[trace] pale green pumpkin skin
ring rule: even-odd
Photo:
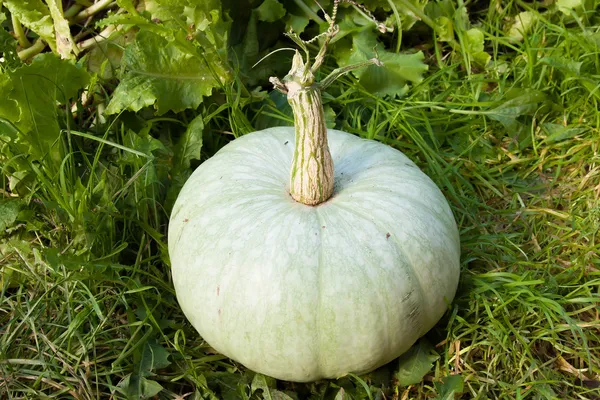
[[[460,247],[458,229],[448,204],[438,187],[402,153],[386,145],[334,130],[328,130],[328,141],[335,168],[335,188],[333,197],[318,206],[308,206],[294,201],[289,194],[289,177],[294,145],[294,127],[279,127],[249,134],[234,140],[196,170],[182,189],[171,215],[168,240],[173,279],[178,300],[186,316],[206,341],[218,351],[253,370],[279,379],[304,382],[370,371],[398,357],[439,321],[455,295],[459,278]]]

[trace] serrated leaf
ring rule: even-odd
[[[387,51],[377,42],[375,34],[365,29],[362,33],[353,36],[352,43],[352,48],[337,52],[337,60],[341,67],[372,59],[376,55],[375,48],[384,66],[371,66],[353,71],[365,89],[380,96],[396,96],[404,94],[407,89],[407,82],[420,82],[423,78],[423,73],[429,68],[423,62],[424,56],[422,52],[410,54],[400,54]]]
[[[197,33],[196,39],[206,49],[212,48],[223,54],[224,47],[226,47],[228,41],[228,37],[231,21],[227,20],[221,11],[221,5],[220,0],[197,0],[189,2],[194,4],[189,6],[184,9],[184,14],[188,26],[193,26]]]
[[[152,16],[152,18],[157,19],[163,22],[180,19],[183,14],[184,7],[189,6],[189,1],[185,0],[145,0],[144,3],[145,10],[149,12]]]
[[[254,9],[255,14],[256,13],[258,20],[265,22],[274,22],[279,20],[285,16],[286,11],[282,4],[277,0],[264,0],[262,4],[258,7]]]
[[[128,14],[120,18],[116,16],[106,18],[101,23],[105,25],[110,23],[114,24],[122,18],[126,19],[125,23],[129,25],[136,25],[143,31],[151,31],[165,38],[169,43],[177,45],[183,52],[195,57],[199,57],[211,66],[211,70],[224,82],[229,82],[233,77],[226,63],[228,52],[228,37],[231,24],[231,20],[221,11],[221,0],[145,0],[143,4],[146,11],[143,15]],[[151,18],[145,18],[150,14]]]
[[[118,4],[120,8],[124,9],[129,13],[135,15],[139,14],[138,13],[134,5],[132,0],[117,0],[117,4]]]
[[[19,131],[18,138],[18,143],[23,153],[29,154],[33,159],[40,160],[48,156],[57,163],[61,162],[60,146],[56,145],[60,134],[56,104],[67,104],[68,100],[74,97],[88,82],[90,78],[89,74],[71,62],[60,59],[52,53],[46,53],[36,56],[30,65],[25,65],[13,71],[6,72],[0,76],[0,91],[3,95],[0,99],[0,118],[5,118]]]
[[[184,22],[187,28],[195,32],[202,32],[202,35],[198,35],[196,38],[202,42],[203,47],[208,48],[207,43],[219,50],[223,50],[227,43],[227,38],[230,22],[225,20],[221,10],[221,4],[220,0],[146,0],[145,3],[146,10],[149,11],[153,18],[161,21],[168,26],[172,26],[177,29],[181,29],[181,22]]]
[[[432,346],[426,341],[422,339],[414,345],[403,355],[399,358],[399,368],[395,375],[396,378],[401,386],[406,386],[419,383],[423,378],[432,368],[434,362],[439,359],[439,355],[434,350]]]
[[[160,33],[160,31],[165,29],[153,23],[146,18],[140,15],[124,14],[114,14],[102,19],[96,23],[96,26],[101,28],[106,27],[112,25],[137,26],[144,27],[146,30],[148,26],[156,27],[157,31],[156,33]]]
[[[190,108],[195,109],[202,101],[203,97],[210,95],[212,91],[218,84],[204,60],[195,54],[190,54],[187,49],[183,49],[175,42],[169,41],[165,38],[155,33],[147,31],[140,31],[136,37],[135,42],[126,48],[122,61],[122,77],[106,110],[107,114],[114,114],[126,109],[134,111],[138,111],[144,107],[154,106],[160,116],[170,110],[177,112]]]
[[[40,0],[4,0],[4,4],[11,14],[18,18],[21,24],[35,32],[48,43],[53,50],[56,48],[56,44],[54,36],[54,28],[49,8]]]
[[[7,199],[0,199],[0,236],[8,228],[12,226],[16,220],[19,212],[21,208],[21,202],[17,200]]]
[[[54,25],[54,30],[56,34],[56,47],[58,54],[60,54],[62,58],[69,59],[73,58],[78,54],[78,50],[75,44],[72,36],[70,30],[69,22],[64,18],[62,5],[62,1],[52,0],[46,0]]]

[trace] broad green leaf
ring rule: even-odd
[[[120,68],[123,55],[123,49],[127,47],[133,41],[135,36],[133,32],[126,32],[124,33],[118,32],[111,35],[110,40],[101,41],[90,50],[85,58],[86,65],[90,73],[95,73],[101,78],[107,80],[114,78],[117,74]]]
[[[0,72],[1,72],[7,69],[14,69],[21,65],[22,63],[18,56],[17,49],[17,41],[4,29],[0,26],[0,53],[4,59],[4,62],[0,63]]]
[[[121,79],[106,110],[107,114],[114,114],[126,109],[134,111],[138,111],[144,107],[154,106],[158,114],[163,114],[170,110],[177,112],[190,108],[195,109],[202,101],[203,97],[211,95],[212,90],[218,85],[205,61],[195,54],[190,54],[187,49],[183,49],[175,42],[170,41],[155,33],[147,31],[140,31],[135,40],[125,51],[122,61],[122,70]]]
[[[372,12],[379,8],[389,13],[389,12],[393,11],[393,7],[399,13],[401,21],[401,27],[403,31],[409,30],[419,19],[419,18],[414,11],[423,12],[429,0],[361,0],[357,2],[363,5]],[[410,8],[405,7],[407,2],[410,6]],[[395,18],[393,20],[395,23]]]
[[[231,22],[225,19],[221,11],[221,7],[220,0],[196,0],[194,1],[189,1],[190,5],[184,8],[183,16],[186,16],[186,25],[194,27],[196,34],[196,40],[202,45],[205,50],[217,49],[221,54],[228,42],[228,34]]]
[[[54,36],[54,28],[49,8],[40,0],[4,0],[4,4],[11,14],[17,17],[22,24],[36,33],[49,44],[53,51],[56,47],[56,44]]]
[[[346,400],[347,398],[345,391],[343,388],[340,388],[335,397],[334,400]]]
[[[142,377],[138,377],[134,375],[130,374],[119,383],[117,387],[120,392],[125,395],[128,399],[135,400],[149,399],[150,398],[157,395],[163,388],[158,382]]]
[[[264,0],[262,4],[254,10],[259,20],[265,22],[274,22],[279,20],[285,16],[286,11],[282,4],[277,0]]]
[[[533,115],[549,98],[542,92],[534,90],[523,90],[510,93],[511,97],[499,106],[489,110],[486,114],[491,118],[504,123],[513,120],[522,115]]]
[[[256,64],[263,57],[267,55],[272,49],[260,52],[261,42],[264,38],[258,35],[265,32],[258,29],[261,25],[258,21],[257,13],[254,10],[249,17],[242,43],[233,49],[239,56],[239,69],[245,76],[245,80],[248,85],[254,86],[266,81],[272,76],[276,76],[287,73],[286,67],[289,67],[290,51],[281,51],[270,54],[267,58]]]
[[[288,16],[286,20],[286,32],[289,32],[290,29],[299,34],[302,33],[310,21],[307,17],[298,15],[294,15],[288,12]]]
[[[483,33],[480,29],[476,28],[470,28],[466,33],[466,49],[469,54],[473,54],[484,50],[484,37]]]
[[[507,100],[500,105],[484,113],[488,117],[501,123],[513,139],[513,143],[518,146],[519,150],[531,145],[531,136],[527,128],[527,124],[523,123],[519,118],[521,116],[532,116],[537,113],[549,111],[554,105],[549,99],[547,95],[539,91],[529,89],[525,90],[524,89],[511,91],[506,96]]]
[[[202,138],[204,126],[202,115],[198,115],[188,126],[185,132],[176,145],[174,149],[175,154],[174,157],[174,167],[176,171],[179,171],[190,168],[190,160],[199,160],[200,158],[202,145]]]
[[[438,396],[435,400],[454,400],[456,394],[462,394],[464,389],[464,383],[462,375],[450,375],[443,378],[441,383],[439,382],[435,382],[436,392],[437,390]]]
[[[540,63],[556,68],[564,72],[575,76],[579,76],[581,68],[584,62],[577,62],[567,58],[559,56],[549,56],[539,59]]]
[[[0,133],[6,136],[12,137],[12,141],[16,141],[18,136],[19,130],[15,125],[19,118],[21,112],[18,101],[10,96],[13,91],[16,92],[14,86],[13,73],[4,73],[0,75],[0,91],[3,95],[0,98]]]
[[[206,39],[208,43],[219,48],[226,46],[228,30],[230,23],[224,19],[221,10],[221,4],[220,0],[146,0],[145,3],[146,10],[150,12],[152,18],[157,19],[168,25],[181,29],[183,22],[187,28],[195,32],[203,32],[202,39]]]
[[[159,20],[162,22],[166,22],[170,20],[179,20],[183,14],[184,8],[191,3],[187,0],[145,0],[144,3],[145,10],[151,14],[153,19]]]
[[[33,174],[30,170],[29,166],[20,166],[23,168],[11,173],[9,177],[9,188],[11,192],[20,193],[29,193],[28,186],[34,181]]]
[[[429,68],[423,62],[424,56],[422,52],[410,54],[400,54],[387,51],[377,41],[374,33],[366,30],[360,34],[354,36],[352,40],[352,48],[337,52],[337,60],[341,67],[368,60],[378,55],[384,65],[380,67],[374,65],[353,71],[363,86],[369,91],[380,96],[393,96],[402,95],[407,89],[407,82],[420,82],[423,78],[423,73]]]
[[[141,360],[137,369],[137,374],[142,377],[151,376],[151,372],[155,370],[167,367],[170,363],[168,359],[169,354],[165,348],[161,345],[152,340],[148,340],[145,344],[143,348]]]
[[[401,386],[406,386],[419,383],[423,378],[432,368],[434,362],[439,359],[439,355],[436,353],[431,345],[423,339],[422,339],[410,348],[410,350],[400,357],[399,362],[399,368],[395,375],[396,378]]]
[[[525,11],[516,15],[513,22],[510,26],[508,30],[507,34],[510,39],[514,41],[521,41],[525,38],[523,37],[528,34],[538,19],[538,15],[530,11]]]
[[[293,398],[284,392],[280,391],[281,390],[272,389],[271,392],[271,396],[272,400],[294,400]]]
[[[6,287],[17,287],[21,284],[26,282],[27,275],[21,270],[22,266],[11,265],[11,260],[28,260],[33,267],[35,272],[42,276],[44,274],[33,260],[37,253],[37,249],[32,248],[30,241],[22,240],[15,237],[11,237],[7,240],[0,241],[0,258],[2,261],[0,264],[0,289]],[[1,236],[2,231],[0,231]]]
[[[582,6],[583,2],[583,0],[557,0],[556,5],[561,12],[567,15],[571,15],[574,9],[575,9]]]
[[[50,13],[54,23],[54,28],[56,35],[56,46],[58,54],[60,54],[62,58],[69,59],[74,58],[78,51],[71,34],[69,23],[64,17],[63,13],[62,2],[57,0],[46,0]]]
[[[243,57],[242,62],[246,67],[246,69],[255,62],[259,60],[259,50],[260,46],[257,33],[257,18],[256,13],[252,12],[250,16],[244,38],[242,50],[242,55]],[[264,60],[258,65],[262,67],[265,64],[267,60]]]
[[[548,136],[544,140],[545,143],[554,143],[572,138],[587,131],[588,129],[587,127],[577,126],[565,126],[560,124],[548,123],[543,123],[542,128]]]
[[[254,122],[254,126],[258,130],[266,129],[270,127],[281,126],[293,126],[294,122],[293,112],[287,100],[287,96],[278,91],[274,90],[269,93],[268,99],[263,100],[262,105],[267,112],[260,113],[256,118]]]
[[[127,376],[118,386],[121,392],[131,399],[147,399],[159,393],[163,388],[158,382],[148,379],[155,370],[167,367],[170,363],[168,359],[169,354],[165,348],[153,340],[149,340],[144,343],[138,363],[134,373]]]
[[[89,81],[89,74],[71,62],[65,60],[61,60],[52,53],[46,53],[35,57],[30,65],[25,65],[15,70],[0,74],[0,91],[3,95],[0,99],[0,118],[6,118],[19,132],[19,143],[24,153],[29,154],[33,159],[40,160],[48,156],[59,164],[61,160],[60,146],[56,143],[60,134],[56,104],[67,104],[69,99],[73,98]]]
[[[7,199],[0,199],[0,236],[8,228],[12,226],[16,220],[19,212],[21,208],[21,202],[17,200]]]
[[[471,28],[465,33],[466,43],[466,50],[467,52],[479,66],[484,67],[487,65],[491,58],[489,54],[484,51],[484,36],[482,31],[476,28]]]
[[[212,372],[207,372],[206,375],[207,385],[218,390],[219,396],[219,400],[248,400],[247,388],[250,380],[248,376],[249,372],[248,371],[243,375],[231,372],[217,371]]]
[[[253,393],[258,390],[262,391],[263,398],[266,400],[274,400],[271,394],[272,390],[276,385],[276,379],[266,376],[262,374],[256,374],[253,379],[251,385],[251,392]]]
[[[343,19],[339,20],[338,24],[339,30],[331,42],[332,43],[343,42],[342,39],[346,38],[346,42],[352,37],[356,37],[364,35],[368,35],[367,40],[377,42],[376,34],[372,23],[361,15],[352,14],[345,14]],[[336,44],[335,53],[343,53],[344,51],[348,51],[348,45],[340,45]],[[341,46],[341,48],[336,47]]]
[[[290,396],[285,393],[274,388],[276,386],[276,382],[274,378],[267,377],[261,374],[256,374],[253,379],[251,386],[251,392],[253,393],[258,390],[262,390],[262,398],[265,400],[293,400]]]
[[[445,16],[441,16],[436,19],[436,23],[437,23],[439,28],[438,35],[438,40],[448,42],[454,40],[454,32],[453,23],[451,19]]]
[[[221,0],[145,0],[144,4],[145,8],[151,15],[152,21],[139,22],[133,24],[140,26],[144,30],[150,30],[164,37],[170,42],[175,42],[183,51],[201,58],[210,64],[212,70],[224,83],[233,78],[226,64],[228,45],[228,38],[231,22],[221,10]]]

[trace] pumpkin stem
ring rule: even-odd
[[[294,62],[289,74],[284,79],[288,101],[292,108],[294,116],[295,134],[295,147],[291,169],[290,186],[290,194],[295,200],[304,204],[313,206],[323,202],[330,198],[333,193],[334,183],[334,176],[333,163],[327,141],[327,133],[320,89],[314,82],[314,76],[311,70],[304,65]],[[302,60],[298,52],[294,57],[295,61]]]
[[[297,49],[289,73],[281,80],[271,76],[270,81],[275,89],[287,95],[288,102],[291,106],[294,114],[295,136],[295,147],[291,169],[290,184],[290,194],[297,201],[304,204],[314,206],[326,201],[332,196],[334,187],[334,171],[332,158],[329,149],[327,139],[327,130],[321,96],[321,91],[342,75],[352,70],[370,65],[382,66],[381,61],[377,58],[336,69],[320,83],[315,82],[315,74],[324,61],[328,45],[333,37],[338,33],[339,27],[334,23],[339,2],[346,2],[356,6],[354,0],[334,0],[333,18],[325,13],[325,17],[329,24],[327,31],[308,41],[303,40],[291,30],[287,35],[293,41],[306,53],[306,62]],[[312,65],[309,58],[307,44],[324,36],[323,43]]]

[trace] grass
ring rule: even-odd
[[[329,90],[338,98],[327,103],[336,114],[336,127],[395,146],[414,160],[438,184],[451,203],[462,234],[462,277],[457,297],[443,320],[426,337],[440,356],[429,374],[418,384],[400,387],[393,376],[397,361],[369,375],[304,385],[281,382],[267,384],[298,398],[334,398],[342,386],[350,398],[425,399],[443,395],[442,378],[459,373],[464,381],[462,399],[600,399],[600,89],[600,32],[593,13],[571,18],[547,18],[542,15],[522,43],[508,40],[503,25],[506,17],[528,9],[528,3],[509,2],[470,13],[471,20],[480,20],[491,61],[486,69],[476,65],[467,43],[459,38],[453,50],[428,38],[422,42],[431,67],[426,78],[399,100],[379,99],[362,89],[353,77],[345,77]],[[64,136],[68,152],[59,172],[32,163],[36,178],[17,223],[0,237],[0,261],[3,276],[0,309],[0,399],[72,398],[79,399],[126,398],[121,389],[125,380],[143,392],[156,381],[164,387],[157,399],[269,398],[250,371],[212,351],[185,320],[176,301],[170,279],[165,236],[171,195],[164,184],[173,150],[156,142],[181,134],[181,124],[168,119],[191,119],[194,115],[185,113],[150,122],[139,120],[139,134],[130,133],[117,117],[109,130],[97,132],[103,141],[83,137],[75,131],[92,128],[82,115]],[[224,132],[242,133],[260,120],[259,105],[249,104],[238,110],[234,92],[228,95],[229,107],[214,115],[207,109],[202,159],[207,159],[232,137]],[[10,192],[8,176],[0,172],[4,197]],[[266,106],[260,110],[277,116],[278,108]]]

